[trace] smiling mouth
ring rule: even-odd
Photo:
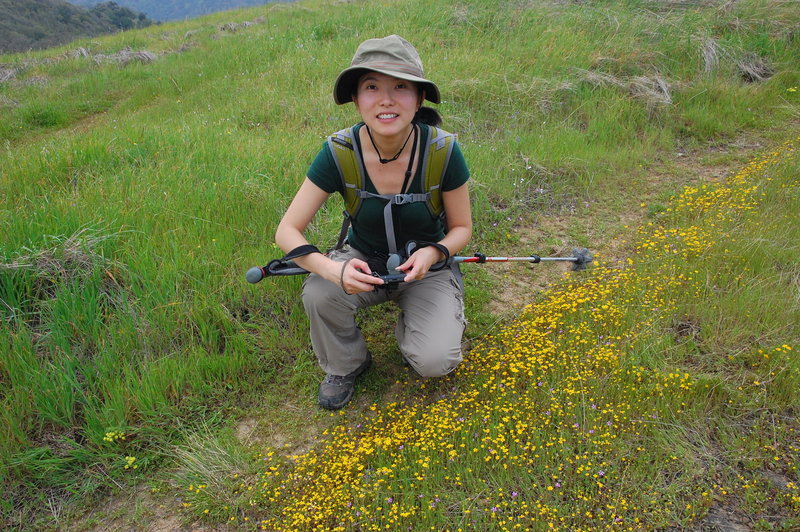
[[[382,113],[384,114],[380,114],[376,117],[379,119],[390,119],[398,117],[400,115],[393,113]]]

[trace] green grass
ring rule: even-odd
[[[307,321],[297,301],[301,279],[282,279],[249,286],[242,278],[246,269],[281,254],[271,241],[277,223],[325,135],[358,119],[353,109],[331,103],[331,82],[363,38],[394,33],[408,37],[421,52],[428,73],[442,88],[445,128],[457,132],[473,174],[476,233],[468,253],[517,254],[520,228],[564,219],[541,246],[558,248],[560,242],[593,247],[619,231],[618,214],[638,210],[653,168],[660,168],[678,152],[696,152],[750,135],[774,142],[798,123],[800,72],[796,66],[798,14],[784,2],[740,1],[725,9],[646,2],[579,4],[469,1],[460,3],[404,1],[336,4],[318,1],[262,7],[130,32],[47,51],[3,57],[2,63],[18,69],[17,79],[0,84],[0,412],[0,481],[4,490],[2,513],[6,525],[58,528],[62,523],[46,510],[45,500],[88,501],[121,485],[164,476],[174,461],[174,445],[231,451],[234,462],[251,467],[223,429],[238,415],[287,409],[300,414],[278,416],[275,425],[286,441],[310,439],[301,428],[306,417],[320,427],[338,423],[315,410],[314,393],[319,377],[307,339]],[[700,333],[682,342],[651,336],[635,355],[656,365],[669,352],[672,365],[710,367],[715,391],[738,398],[729,381],[744,378],[743,368],[724,361],[726,355],[793,342],[797,263],[789,245],[798,239],[776,223],[767,229],[747,227],[724,255],[708,258],[719,270],[699,301],[689,300],[672,320]],[[381,369],[367,377],[361,391],[365,401],[379,400],[402,374],[391,333],[392,314],[373,310],[362,317]],[[484,270],[467,275],[468,337],[476,341],[493,328],[499,316],[488,310],[505,281]],[[737,412],[748,428],[727,455],[761,445],[757,429],[769,423],[757,413],[797,407],[791,379]],[[315,220],[308,238],[321,247],[333,245],[342,208],[332,200]],[[160,55],[151,63],[112,64],[64,54],[82,45],[94,55],[144,49]],[[667,200],[679,190],[678,181],[663,183],[645,211],[656,222],[673,220]],[[687,445],[679,430],[665,437],[631,474],[646,477],[671,441]],[[759,65],[755,53],[772,74],[752,83],[742,79],[742,63]],[[221,23],[259,19],[259,23],[234,33],[220,31]],[[796,209],[796,192],[775,203],[776,217]],[[707,69],[702,50],[709,38],[717,44],[717,61]],[[464,496],[478,504],[480,489],[471,485]],[[109,432],[126,433],[126,440],[106,441]],[[434,527],[454,526],[443,513]],[[756,514],[762,501],[755,496],[748,508]],[[136,457],[137,469],[125,468],[127,456]],[[688,433],[705,434],[696,420]],[[707,415],[723,420],[721,406]],[[757,230],[761,240],[743,238]]]

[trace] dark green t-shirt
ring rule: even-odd
[[[419,202],[393,206],[393,215],[396,242],[399,250],[403,248],[409,240],[437,242],[444,237],[444,228],[442,220],[438,217],[432,217],[425,203]],[[365,198],[357,215],[353,221],[347,238],[351,246],[368,255],[375,253],[387,253],[388,249],[383,214],[386,201],[379,198]],[[326,142],[310,166],[307,175],[312,182],[328,193],[341,192],[343,186],[334,160]],[[454,190],[466,183],[469,178],[469,171],[459,146],[455,142],[448,166],[442,180],[442,191]],[[419,164],[409,188],[408,193],[422,193],[422,170]],[[431,127],[420,123],[421,133],[419,141],[422,146],[426,146],[431,131]],[[373,193],[377,192],[368,174],[366,180],[366,191]],[[363,125],[362,123],[353,127],[353,135],[361,150],[358,132]]]

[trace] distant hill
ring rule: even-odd
[[[119,4],[139,12],[145,13],[149,17],[157,21],[180,20],[217,12],[239,8],[266,4],[267,3],[280,1],[287,2],[291,0],[173,0],[119,0]],[[91,6],[99,4],[98,0],[73,0],[72,3],[85,6]]]
[[[9,53],[46,48],[66,43],[78,38],[114,33],[121,30],[144,27],[155,23],[145,15],[112,2],[104,2],[98,3],[90,8],[73,5],[62,0],[0,0],[0,53]]]

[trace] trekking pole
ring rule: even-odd
[[[292,260],[274,259],[263,267],[255,266],[249,269],[246,273],[246,278],[249,283],[257,283],[266,277],[277,276],[285,276],[310,274],[310,272],[297,265]]]
[[[589,263],[593,260],[591,253],[585,248],[574,248],[572,257],[542,257],[538,255],[533,255],[526,257],[488,257],[481,253],[477,253],[471,257],[466,257],[458,256],[451,258],[454,263],[476,263],[480,264],[490,262],[530,262],[535,264],[543,262],[551,262],[560,261],[573,263],[572,270],[577,271],[585,269]]]
[[[528,262],[536,264],[544,262],[553,262],[560,261],[573,263],[572,271],[584,270],[593,259],[591,253],[585,248],[575,248],[571,257],[543,257],[536,255],[524,257],[491,257],[478,253],[471,257],[463,256],[457,256],[451,257],[450,261],[454,263],[474,263],[481,264],[491,262]],[[251,283],[257,283],[266,277],[275,276],[302,275],[310,273],[290,260],[275,259],[263,267],[254,267],[249,269],[246,274],[247,281]],[[402,275],[400,278],[396,275],[383,276],[375,275],[388,282],[398,282],[402,280]]]

